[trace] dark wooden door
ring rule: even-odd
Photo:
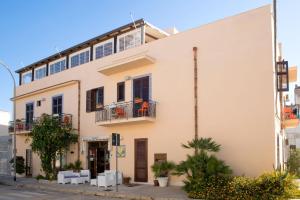
[[[142,139],[135,139],[135,169],[134,173],[135,175],[134,180],[137,182],[148,182],[148,140],[144,138]]]

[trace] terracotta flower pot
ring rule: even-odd
[[[153,183],[154,181],[154,186],[159,186],[159,184],[158,180],[154,180]]]

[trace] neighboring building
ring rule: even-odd
[[[17,138],[18,154],[25,157],[32,170],[34,176],[40,173],[40,162],[36,154],[31,155],[30,144],[25,142],[33,121],[43,113],[61,115],[63,119],[72,122],[74,128],[78,129],[80,136],[80,145],[73,145],[64,159],[68,162],[74,162],[79,156],[84,168],[89,168],[94,176],[106,169],[115,169],[115,154],[111,144],[111,134],[116,132],[121,134],[122,156],[119,160],[119,170],[137,182],[152,182],[153,176],[150,166],[158,159],[166,159],[177,162],[184,160],[189,152],[180,146],[194,138],[194,70],[193,47],[198,47],[198,113],[199,137],[211,137],[223,147],[218,156],[233,168],[235,174],[254,176],[282,165],[284,160],[283,153],[284,136],[280,128],[278,101],[276,97],[275,70],[273,49],[272,8],[268,5],[196,28],[178,33],[173,29],[167,32],[153,26],[142,19],[116,29],[41,60],[16,71],[20,78],[20,84],[17,88],[17,118],[24,120],[19,121]],[[171,184],[179,184],[182,179],[172,176]]]
[[[11,173],[10,172],[10,166],[9,162],[11,158],[11,141],[12,143],[11,137],[8,132],[8,128],[10,117],[10,116],[9,112],[4,111],[0,110],[0,175],[7,174]]]

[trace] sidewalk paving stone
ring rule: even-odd
[[[91,186],[88,184],[73,185],[69,184],[57,184],[56,182],[38,181],[33,178],[18,178],[16,183],[18,188],[19,187],[31,188],[49,190],[62,192],[77,193],[88,195],[94,195],[106,197],[111,197],[124,199],[145,200],[184,200],[189,199],[184,191],[180,187],[176,186],[171,186],[163,188],[145,184],[141,184],[131,187],[126,186],[121,184],[118,188],[120,190],[117,192],[115,191],[115,187],[110,187],[111,191],[104,191],[104,188],[99,188],[95,186]],[[13,178],[9,176],[0,176],[0,184],[14,185]]]

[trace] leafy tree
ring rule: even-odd
[[[31,139],[31,144],[32,150],[38,154],[41,160],[42,168],[46,175],[46,179],[53,178],[55,175],[55,162],[57,153],[62,154],[62,152],[69,150],[69,146],[74,143],[78,142],[78,135],[74,133],[74,129],[72,127],[71,123],[63,123],[60,116],[54,116],[43,114],[40,119],[35,122],[32,130],[28,137]]]
[[[185,148],[190,149],[195,149],[195,154],[191,155],[187,155],[187,159],[181,162],[177,165],[175,174],[180,175],[186,175],[186,180],[184,181],[185,185],[184,188],[187,192],[196,191],[200,189],[202,184],[208,182],[214,177],[222,177],[226,176],[231,175],[232,171],[229,166],[224,163],[224,161],[220,160],[213,154],[220,150],[220,145],[216,143],[210,138],[202,138],[198,139],[191,140],[187,145],[181,145]],[[216,178],[212,179],[216,180]]]
[[[288,172],[290,172],[292,174],[298,176],[296,177],[300,177],[300,151],[297,149],[291,149],[290,151],[290,155],[287,162],[287,166]]]

